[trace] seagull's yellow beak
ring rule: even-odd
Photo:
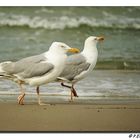
[[[103,41],[104,39],[104,37],[97,37],[96,39],[99,41]]]
[[[69,51],[67,52],[78,53],[81,51],[79,49],[75,48],[71,48],[67,50]]]

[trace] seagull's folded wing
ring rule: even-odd
[[[3,65],[3,70],[4,70],[6,74],[17,76],[21,78],[22,79],[35,77],[44,76],[42,75],[46,74],[52,70],[53,70],[54,67],[53,64],[47,62],[47,59],[42,55],[35,55],[37,56],[33,56],[22,59],[16,62],[14,62],[8,63]]]
[[[43,63],[32,63],[28,66],[29,67],[24,70],[24,71],[17,74],[18,76],[25,79],[26,78],[40,77],[46,74],[47,74],[52,71],[54,67],[51,63],[45,63],[47,62]]]
[[[81,54],[74,54],[76,55],[72,55],[67,58],[67,62],[65,67],[63,71],[59,77],[56,79],[60,80],[64,80],[65,79],[70,81],[72,80],[78,75],[82,72],[87,70],[89,68],[90,64],[87,62],[86,61],[85,57]]]

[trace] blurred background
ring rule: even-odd
[[[89,36],[104,36],[106,40],[102,43],[98,44],[99,57],[97,64],[95,68],[95,72],[85,80],[81,81],[78,85],[78,89],[81,95],[85,95],[85,90],[89,95],[108,96],[122,96],[126,96],[130,95],[135,96],[140,96],[140,78],[139,74],[140,66],[140,7],[0,7],[0,62],[4,61],[9,60],[15,61],[24,57],[41,53],[48,50],[48,48],[53,41],[60,41],[64,42],[70,46],[79,48],[81,51],[83,48],[85,39]],[[12,91],[18,91],[17,87],[13,88],[14,87],[12,83],[5,84],[5,82],[1,80],[1,91],[9,89]],[[57,85],[56,91],[62,92],[62,95],[66,90]],[[53,92],[54,85],[53,84],[48,87],[48,92]],[[86,81],[88,83],[85,87]],[[46,88],[42,91],[46,91]]]

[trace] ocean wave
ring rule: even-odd
[[[36,28],[55,29],[62,29],[62,30],[66,28],[77,28],[81,26],[81,25],[85,25],[93,27],[97,27],[112,28],[118,28],[123,29],[127,28],[140,29],[140,20],[139,18],[135,18],[121,17],[115,16],[104,12],[103,15],[104,13],[105,18],[98,18],[81,16],[79,17],[70,17],[66,16],[56,17],[44,17],[36,16],[34,17],[22,15],[12,15],[8,16],[4,14],[6,13],[0,13],[0,26],[11,26],[9,27],[16,26],[27,26],[31,28]]]

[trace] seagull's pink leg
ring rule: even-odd
[[[40,95],[39,86],[37,86],[36,90],[38,97],[38,104],[41,105],[49,105],[51,104],[46,104],[41,102]]]
[[[21,83],[20,82],[19,87],[20,85],[21,95],[18,96],[18,104],[23,105],[24,105],[23,101],[24,101],[25,92],[24,91]]]
[[[71,89],[71,97],[70,101],[73,101],[73,96],[78,97],[76,90],[74,88],[74,84],[72,84],[72,86],[65,85],[64,83],[61,83],[61,85],[70,89]]]

